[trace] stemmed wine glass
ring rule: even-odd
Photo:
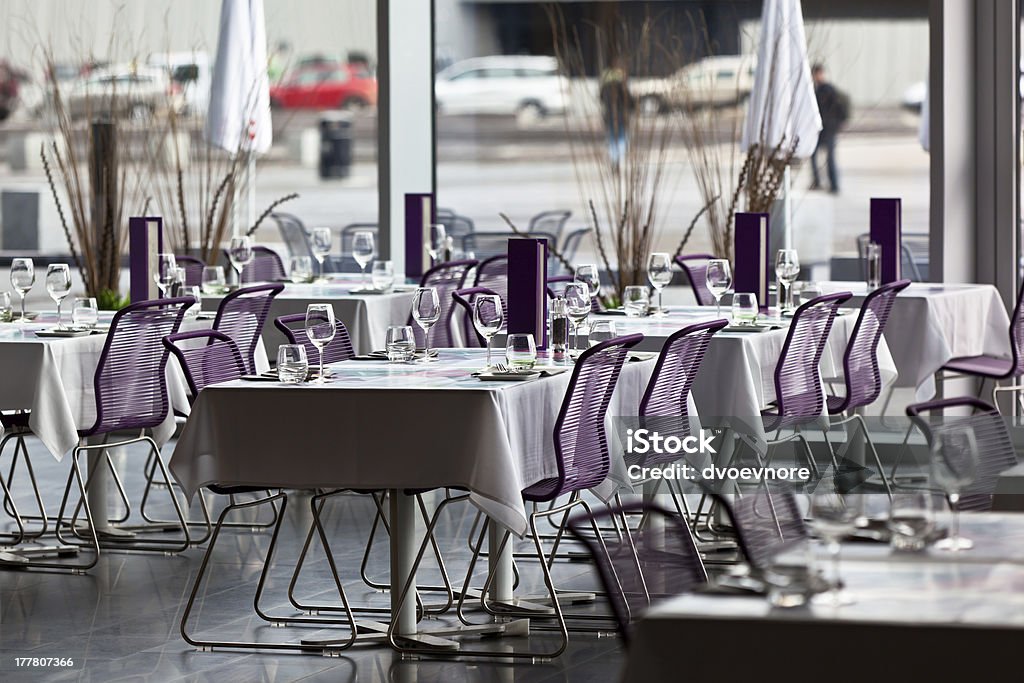
[[[793,285],[799,275],[800,267],[798,255],[796,249],[779,249],[777,253],[775,268],[776,275],[779,286],[784,286],[785,288],[780,312],[793,310]]]
[[[367,273],[366,268],[369,263],[373,261],[375,254],[374,234],[369,231],[360,231],[355,233],[353,240],[353,257],[361,269],[361,289],[367,289]]]
[[[57,305],[57,329],[64,329],[62,322],[61,307],[63,299],[67,296],[71,288],[71,278],[69,265],[61,263],[55,263],[48,266],[45,278],[47,292]]]
[[[324,270],[325,259],[330,253],[332,245],[332,234],[330,228],[324,227],[318,227],[312,229],[311,236],[312,242],[311,246],[313,254],[317,261],[319,266],[319,275],[317,281],[322,282],[326,281]]]
[[[336,332],[336,326],[333,308],[331,304],[323,303],[312,303],[307,306],[305,322],[305,329],[307,336],[312,344],[317,347],[320,356],[319,371],[316,383],[321,384],[326,383],[324,367],[324,347],[334,339]]]
[[[485,369],[489,371],[492,367],[491,360],[491,340],[500,330],[504,321],[504,316],[500,296],[492,294],[481,294],[475,298],[473,306],[473,323],[477,332],[486,339],[487,357]]]
[[[591,298],[597,297],[600,293],[600,280],[598,266],[594,264],[585,264],[577,267],[575,271],[574,280],[585,284],[589,287],[589,294]]]
[[[427,248],[427,252],[431,259],[431,264],[436,265],[444,260],[445,253],[448,241],[447,233],[444,224],[431,224],[431,237]]]
[[[932,477],[936,485],[946,493],[947,500],[952,513],[952,527],[949,535],[935,543],[935,549],[955,552],[972,548],[974,543],[969,539],[960,536],[960,515],[959,504],[963,490],[974,481],[977,468],[977,445],[974,430],[969,425],[959,424],[934,429],[931,448],[931,463]]]
[[[158,257],[158,266],[157,271],[153,275],[154,280],[160,290],[161,298],[166,298],[175,281],[177,268],[175,255],[171,253],[161,253]]]
[[[827,544],[832,561],[833,575],[831,591],[816,597],[815,601],[834,607],[852,604],[856,601],[854,596],[843,590],[840,575],[840,540],[855,529],[858,519],[863,515],[863,494],[858,492],[841,493],[835,486],[834,481],[821,480],[818,484],[811,498],[810,509],[812,527]]]
[[[721,298],[732,288],[732,275],[729,261],[725,259],[712,259],[708,261],[706,273],[706,284],[716,302],[716,316],[721,318]]]
[[[671,257],[668,253],[660,252],[655,252],[649,256],[647,268],[647,275],[651,284],[657,292],[658,296],[658,305],[657,309],[654,313],[655,316],[662,317],[666,315],[662,305],[662,290],[670,284],[673,276],[672,269],[672,261]]]
[[[21,316],[18,322],[27,323],[25,303],[26,296],[34,284],[35,276],[33,260],[30,258],[16,258],[12,260],[10,271],[10,279],[12,286],[19,294],[21,298]]]
[[[568,283],[563,293],[566,304],[566,312],[572,322],[573,330],[573,351],[578,350],[579,327],[588,317],[591,310],[590,290],[586,284],[579,282]]]
[[[252,262],[254,256],[251,238],[246,235],[232,237],[229,247],[229,258],[233,266],[237,273],[239,287],[242,283],[242,272],[245,266]]]
[[[415,291],[412,307],[412,315],[414,320],[424,331],[424,343],[425,347],[424,362],[431,362],[436,359],[431,357],[429,336],[430,328],[439,321],[441,313],[440,304],[436,287],[420,287]]]

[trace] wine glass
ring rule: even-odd
[[[480,294],[474,299],[473,308],[473,323],[477,332],[486,339],[486,345],[487,353],[485,370],[490,370],[492,366],[491,359],[491,340],[500,330],[504,321],[504,316],[500,296],[493,294]]]
[[[755,324],[758,316],[759,308],[757,298],[753,293],[734,293],[732,305],[733,324],[743,326],[751,326]]]
[[[439,321],[441,313],[440,304],[436,287],[418,287],[414,295],[412,309],[413,320],[424,330],[425,347],[424,362],[431,362],[435,359],[431,355],[429,334],[431,327]]]
[[[336,333],[335,318],[332,305],[325,303],[312,303],[307,306],[305,325],[305,330],[308,338],[313,345],[317,347],[320,356],[319,371],[316,383],[321,384],[326,383],[324,367],[324,347],[334,339]]]
[[[69,294],[71,287],[71,278],[69,265],[61,263],[55,263],[48,266],[45,278],[47,292],[51,298],[55,301],[57,308],[57,329],[64,329],[62,322],[61,309],[62,301]]]
[[[19,294],[21,298],[21,316],[18,322],[27,323],[25,304],[25,299],[27,294],[31,289],[34,284],[35,276],[33,261],[31,258],[13,258],[10,269],[10,279],[12,286]]]
[[[855,492],[851,493],[843,493],[836,489],[834,481],[822,480],[818,484],[811,498],[810,511],[812,527],[826,543],[832,560],[833,576],[831,588],[829,592],[816,597],[814,601],[835,607],[852,604],[856,601],[854,596],[843,590],[840,575],[840,555],[842,538],[854,530],[858,520],[863,515],[863,494]]]
[[[203,294],[212,295],[224,294],[226,286],[226,279],[223,267],[219,266],[204,266],[201,279],[201,286]]]
[[[778,284],[785,287],[782,302],[781,311],[791,311],[793,307],[793,298],[792,287],[799,274],[800,266],[798,255],[796,249],[779,249],[777,253],[775,268]]]
[[[587,285],[589,289],[589,294],[591,298],[597,297],[600,293],[600,280],[598,266],[594,264],[585,264],[577,267],[574,276],[574,281],[583,283]]]
[[[960,515],[959,505],[962,492],[974,481],[977,468],[977,445],[974,430],[969,425],[959,424],[944,426],[933,430],[931,449],[931,472],[933,481],[946,495],[952,515],[952,527],[949,536],[934,543],[937,550],[956,552],[973,548],[973,542],[969,539],[960,536]]]
[[[590,347],[596,346],[598,344],[616,337],[616,329],[613,321],[607,320],[597,320],[591,327],[588,337],[588,343]]]
[[[238,276],[238,283],[240,287],[242,283],[242,272],[245,266],[252,262],[254,256],[251,238],[246,235],[231,237],[229,248],[229,258]]]
[[[383,292],[390,290],[394,283],[395,278],[393,266],[391,261],[382,261],[378,260],[373,262],[371,273],[371,283],[374,290]]]
[[[98,309],[96,299],[92,297],[78,297],[73,300],[72,309],[72,324],[77,329],[92,329],[98,323]]]
[[[330,254],[332,243],[332,233],[330,228],[323,227],[312,228],[311,235],[312,242],[311,246],[313,254],[317,261],[319,266],[319,271],[318,282],[323,282],[326,280],[324,272],[324,265],[326,257]]]
[[[445,226],[442,224],[431,224],[431,234],[430,243],[427,248],[428,253],[431,259],[432,266],[444,261],[445,252],[448,242],[448,238]]]
[[[361,269],[361,289],[367,289],[367,275],[366,266],[373,260],[375,253],[374,234],[369,231],[359,231],[355,233],[353,240],[353,257]]]
[[[153,275],[154,280],[159,289],[161,294],[161,298],[167,298],[176,278],[177,263],[174,254],[170,253],[161,253],[158,257],[158,265],[157,270]]]
[[[589,288],[585,283],[573,282],[566,286],[563,293],[566,303],[566,312],[573,325],[573,351],[577,350],[580,324],[587,319],[591,310],[591,302]]]
[[[662,290],[670,284],[673,276],[671,256],[667,253],[661,252],[656,252],[649,255],[647,267],[647,275],[650,282],[657,292],[658,296],[658,305],[654,315],[658,317],[662,317],[667,315],[662,306]]]
[[[721,308],[720,303],[722,296],[728,292],[732,286],[732,276],[730,262],[726,259],[712,259],[708,261],[706,273],[706,284],[716,302],[716,317],[721,317]]]

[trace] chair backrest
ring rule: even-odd
[[[155,427],[164,421],[170,408],[166,377],[166,366],[169,353],[162,343],[163,338],[178,331],[186,309],[195,303],[191,296],[134,303],[118,311],[113,318],[94,376],[94,391],[96,415],[93,425],[79,432],[84,436],[106,433],[123,429],[138,430]]]
[[[476,268],[473,287],[485,287],[492,290],[502,298],[503,303],[507,305],[508,283],[508,254],[500,254],[480,261]]]
[[[723,506],[735,530],[741,551],[748,564],[755,570],[764,570],[768,568],[773,557],[796,544],[806,541],[809,535],[804,519],[793,491],[789,489],[762,485],[757,490],[728,498],[716,493],[712,495]]]
[[[590,227],[585,227],[574,230],[568,233],[564,239],[560,249],[563,258],[570,263],[576,262],[576,254],[583,239],[593,231]],[[556,268],[558,272],[565,271],[565,266],[559,262]]]
[[[716,258],[713,254],[698,254],[682,255],[675,257],[675,262],[687,277],[697,302],[700,306],[710,306],[715,304],[715,299],[707,285],[706,277],[707,273],[708,261]]]
[[[285,213],[272,213],[271,218],[277,223],[279,231],[289,253],[289,257],[302,256],[307,256],[315,261],[307,230],[301,220],[296,216]]]
[[[253,258],[250,263],[243,267],[241,277],[242,283],[269,282],[275,282],[287,279],[287,274],[280,256],[273,250],[261,245],[252,246]],[[224,256],[230,262],[228,251],[224,249]]]
[[[465,235],[475,231],[475,226],[473,221],[469,218],[458,214],[451,210],[438,209],[435,216],[437,223],[444,225],[447,236],[458,239]]]
[[[178,266],[185,269],[186,280],[185,287],[201,286],[202,272],[206,265],[202,259],[193,256],[183,255],[176,255],[175,259]]]
[[[433,267],[421,277],[420,287],[433,287],[437,289],[441,313],[439,320],[430,330],[429,347],[434,348],[444,348],[456,346],[452,326],[455,302],[451,293],[463,288],[469,271],[479,263],[475,260],[461,260],[443,263]],[[413,327],[417,345],[422,348],[427,343],[423,331],[415,322],[410,313],[409,324]]]
[[[532,236],[538,234],[551,235],[554,239],[550,244],[557,246],[561,237],[565,224],[571,216],[571,211],[567,210],[549,210],[537,214],[530,219],[527,230]]]
[[[611,396],[630,349],[643,339],[643,334],[633,334],[608,340],[592,347],[581,354],[575,365],[554,429],[554,442],[558,472],[558,479],[549,496],[544,496],[544,500],[551,500],[564,493],[592,488],[605,480],[609,470],[610,459],[604,421]]]
[[[310,366],[319,360],[319,353],[318,349],[309,339],[305,331],[305,314],[299,313],[276,317],[274,321],[275,327],[284,334],[289,344],[304,345]],[[351,359],[356,355],[353,346],[347,327],[340,319],[336,319],[335,327],[336,331],[334,338],[323,349],[325,363],[335,363]]]
[[[237,379],[246,373],[246,367],[240,351],[234,341],[224,333],[213,330],[196,330],[189,332],[173,334],[163,338],[163,343],[178,360],[184,372],[189,389],[193,399],[208,385]]]
[[[453,291],[452,296],[456,304],[460,306],[463,312],[463,346],[471,348],[481,348],[486,346],[486,340],[477,332],[473,323],[473,313],[476,297],[481,294],[498,295],[495,291],[485,287],[473,287]],[[507,326],[507,308],[502,298],[502,309],[505,323]]]
[[[375,223],[353,223],[343,226],[339,232],[340,242],[340,265],[336,268],[341,272],[363,272],[352,256],[354,237],[357,232],[372,232],[375,243],[379,248],[379,225]],[[369,264],[366,272],[369,273]]]
[[[1011,322],[1009,330],[1011,353],[1013,361],[1011,376],[1017,377],[1024,374],[1024,282],[1018,292],[1017,302],[1011,315]]]
[[[991,509],[999,475],[1006,470],[1016,466],[1019,461],[1005,420],[992,405],[973,397],[956,397],[911,405],[906,408],[906,413],[922,432],[931,448],[934,435],[939,430],[953,430],[969,428],[973,431],[977,449],[974,480],[962,493],[958,504],[959,510],[986,511]],[[943,415],[947,410],[968,409],[973,412],[969,415]]]
[[[794,315],[774,373],[776,397],[781,426],[795,424],[823,415],[824,394],[819,365],[831,329],[840,306],[852,296],[849,292],[840,292],[815,298],[801,305]]]
[[[527,237],[508,230],[506,231],[477,231],[461,236],[461,246],[464,253],[473,253],[475,258],[479,260],[486,260],[495,256],[508,255],[508,240],[526,238],[547,239],[549,244],[557,244],[556,237],[550,233],[530,233]]]
[[[590,511],[571,517],[567,524],[570,534],[584,546],[590,554],[602,585],[610,603],[620,634],[628,647],[630,635],[629,625],[642,617],[649,607],[663,600],[691,591],[707,582],[707,574],[689,529],[681,518],[664,508],[651,503],[635,503],[630,505],[606,507],[595,513]],[[627,517],[642,517],[648,523],[632,530],[627,523],[622,534],[600,534],[600,526],[616,526]]]
[[[868,405],[874,402],[881,393],[882,383],[877,354],[877,348],[897,295],[910,284],[910,280],[901,280],[881,286],[867,296],[862,304],[860,313],[844,355],[843,367],[846,389],[844,399],[835,411],[840,412]]]
[[[274,297],[284,289],[284,285],[279,283],[242,288],[225,296],[220,303],[212,328],[229,336],[236,344],[241,352],[246,365],[246,371],[251,374],[255,373],[255,353]]]

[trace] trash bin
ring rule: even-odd
[[[352,161],[352,121],[350,115],[344,112],[332,112],[324,112],[320,119],[320,143],[319,176],[323,179],[348,177]]]

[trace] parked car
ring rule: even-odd
[[[437,74],[435,85],[435,96],[439,113],[468,115],[495,114],[541,117],[564,112],[567,80],[559,74],[557,59],[549,56],[487,56],[458,61]]]
[[[743,55],[730,55],[708,57],[686,66],[666,78],[635,78],[631,80],[631,89],[637,100],[641,112],[650,115],[660,112],[689,107],[728,106],[743,102],[749,95],[753,87],[756,65],[756,57]]]
[[[212,82],[212,70],[209,56],[204,52],[192,52],[162,53],[150,55],[147,61],[149,66],[166,70],[174,92],[179,93],[183,99],[185,113],[194,116],[204,116],[209,104],[210,90]]]
[[[86,76],[61,86],[61,95],[69,116],[74,119],[104,115],[135,120],[146,120],[156,113],[171,110],[180,112],[185,104],[180,92],[176,92],[165,70],[149,67],[136,67],[132,65],[114,65],[93,70]]]
[[[318,62],[292,70],[278,83],[270,86],[271,107],[285,109],[337,109],[356,110],[377,104],[377,81],[363,63]]]

